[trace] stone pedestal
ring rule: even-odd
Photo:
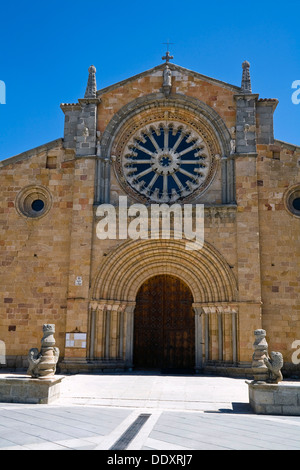
[[[249,402],[254,412],[258,414],[287,415],[296,416],[300,416],[300,383],[294,382],[281,382],[277,384],[255,383],[251,383],[247,382],[249,390]]]
[[[31,378],[25,375],[0,375],[0,402],[5,403],[43,404],[48,404],[53,402],[60,397],[60,384],[64,377],[62,376],[57,376],[49,378]]]

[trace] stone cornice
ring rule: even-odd
[[[79,101],[80,105],[85,104],[98,104],[102,101],[101,100],[100,98],[80,98],[79,100],[78,98],[78,103]]]
[[[81,109],[81,105],[78,103],[62,103],[60,106],[60,107],[64,113],[69,111],[73,112],[74,111],[80,111]]]
[[[85,104],[98,104],[102,101],[101,100],[100,98],[80,98],[79,100],[78,98],[78,103],[62,103],[60,106],[60,107],[64,113],[67,111],[79,111],[82,109],[82,105]]]
[[[238,93],[240,94],[235,94],[234,97],[235,100],[248,99],[248,100],[253,99],[258,100],[259,96],[259,94],[247,93]]]
[[[262,98],[257,101],[257,105],[260,107],[265,106],[272,106],[273,108],[273,110],[274,112],[279,102],[279,100],[277,99],[270,98],[266,98],[262,99]]]
[[[258,154],[257,152],[251,152],[247,153],[238,153],[232,154],[232,157],[236,159],[239,158],[252,157],[257,158]]]

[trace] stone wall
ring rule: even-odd
[[[125,122],[138,125],[141,111],[149,114],[165,100],[162,91],[163,66],[158,67],[99,91],[97,97],[81,99],[78,104],[62,105],[65,116],[65,140],[56,141],[0,163],[0,185],[2,197],[0,201],[0,339],[5,345],[7,365],[24,366],[28,349],[39,345],[41,325],[54,322],[56,329],[56,342],[66,363],[94,359],[111,359],[117,366],[120,358],[126,362],[132,352],[130,348],[134,296],[138,287],[135,269],[144,279],[172,266],[172,256],[160,241],[152,245],[150,258],[144,257],[143,242],[136,243],[136,251],[127,250],[126,240],[99,240],[96,236],[96,205],[100,193],[107,202],[117,203],[119,195],[127,195],[115,172],[109,151],[117,149],[121,129]],[[170,64],[172,72],[172,90],[164,110],[188,120],[193,112],[213,123],[216,134],[209,134],[222,154],[213,183],[193,202],[206,203],[205,222],[206,247],[202,254],[194,254],[194,258],[183,255],[181,265],[177,263],[174,273],[186,280],[197,297],[194,305],[199,329],[208,341],[199,356],[216,364],[237,363],[247,366],[252,356],[253,331],[262,327],[267,330],[270,349],[282,351],[286,365],[291,364],[292,342],[300,338],[299,315],[299,218],[287,211],[287,195],[290,188],[299,184],[300,149],[273,139],[273,117],[276,101],[258,101],[258,95],[241,93],[241,89]],[[66,334],[87,334],[80,347],[65,347]],[[32,213],[32,201],[42,199],[44,206],[41,213]],[[110,272],[110,260],[119,255],[119,264]],[[199,279],[210,286],[202,296]],[[131,293],[126,299],[123,295],[127,287]],[[101,295],[95,291],[95,285],[101,286]],[[221,277],[222,290],[216,287]],[[200,272],[197,282],[193,271]],[[98,134],[96,142],[96,110]],[[174,244],[173,255],[178,252]],[[127,256],[132,262],[126,265]]]
[[[300,292],[300,282],[299,273],[300,261],[299,228],[300,220],[288,211],[286,205],[286,198],[289,188],[299,185],[300,177],[300,169],[299,164],[300,152],[298,148],[276,141],[273,145],[265,146],[259,145],[258,172],[259,213],[262,290],[263,310],[263,327],[268,333],[269,337],[268,342],[271,350],[282,351],[286,369],[287,363],[291,363],[291,357],[293,352],[292,343],[300,338],[300,326],[299,322],[300,308],[299,302]]]
[[[58,333],[57,338],[58,347],[63,349],[66,316],[71,223],[72,219],[74,161],[67,159],[61,145],[54,144],[20,156],[11,163],[8,159],[0,168],[0,185],[1,189],[0,212],[0,338],[6,345],[6,366],[15,365],[21,368],[24,364],[23,358],[27,356],[27,352],[30,347],[40,347],[40,333],[43,323],[50,322],[56,324]],[[39,217],[30,217],[22,213],[19,204],[25,211],[30,209],[26,201],[22,206],[22,190],[29,187],[29,193],[24,194],[25,199],[45,197],[45,206],[49,212]],[[41,187],[47,191],[42,194],[38,192]]]

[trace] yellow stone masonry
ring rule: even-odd
[[[65,149],[62,140],[51,146],[42,147],[0,163],[0,339],[5,345],[7,366],[25,367],[28,349],[39,346],[41,328],[44,323],[55,323],[56,343],[61,352],[60,365],[66,368],[72,362],[87,366],[89,360],[102,368],[110,361],[110,367],[131,366],[133,323],[136,295],[143,282],[153,276],[162,274],[177,275],[190,287],[194,301],[193,308],[199,317],[196,330],[208,344],[196,348],[198,366],[204,363],[212,367],[227,367],[227,374],[235,367],[243,371],[251,366],[255,328],[265,328],[270,349],[282,352],[286,366],[295,371],[292,362],[293,342],[300,339],[300,282],[299,217],[287,210],[287,194],[291,187],[300,188],[300,148],[276,140],[271,144],[257,144],[257,153],[234,154],[235,184],[235,201],[222,204],[223,192],[222,159],[218,161],[213,181],[195,202],[205,204],[205,243],[202,251],[186,252],[182,240],[99,240],[96,235],[95,177],[97,166],[95,155],[76,156],[75,149]],[[218,115],[229,135],[236,124],[236,99],[237,89],[184,69],[173,68],[172,94],[201,101]],[[140,98],[162,92],[162,69],[155,69],[98,92],[97,128],[101,137],[116,115]],[[140,126],[143,119],[151,119],[151,113],[160,112],[160,107],[150,108],[145,104],[141,112],[131,116],[116,132],[112,146],[114,154],[119,152],[131,128]],[[127,195],[112,163],[110,180],[110,201],[116,205],[120,195]],[[164,112],[176,114],[178,120],[191,122],[193,112],[191,108],[176,107],[164,107]],[[43,201],[45,214],[35,218],[30,212],[31,197]],[[221,140],[207,123],[207,134],[217,153],[222,149]],[[194,121],[204,126],[208,118],[194,117]]]

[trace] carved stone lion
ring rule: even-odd
[[[41,355],[38,349],[36,348],[31,348],[29,351],[28,356],[29,368],[28,366],[27,374],[32,376],[33,377],[37,378],[39,375],[39,371],[38,366],[41,360]]]
[[[34,378],[47,378],[51,377],[55,374],[56,370],[56,365],[58,361],[59,357],[59,348],[55,347],[55,340],[54,335],[55,329],[55,325],[51,324],[43,324],[43,337],[41,341],[41,348],[40,352],[37,348],[30,348],[28,355],[28,360],[29,366],[27,372],[27,374],[32,376]]]
[[[283,375],[282,377],[281,369],[283,366],[283,357],[281,353],[272,351],[270,354],[271,357],[264,357],[264,362],[266,365],[268,369],[269,376],[267,380],[267,382],[272,383],[277,383],[283,380]]]

